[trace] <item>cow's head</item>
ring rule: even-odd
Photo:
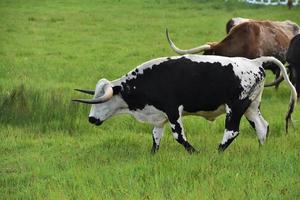
[[[95,91],[87,90],[75,89],[75,90],[92,95],[94,95],[92,99],[76,99],[72,101],[88,104],[92,104],[92,105],[89,116],[89,122],[96,125],[100,125],[107,119],[117,113],[120,108],[122,108],[126,107],[126,103],[122,100],[121,96],[119,95],[121,86],[117,86],[113,87],[113,86],[110,81],[109,81],[105,79],[100,79],[97,84]]]

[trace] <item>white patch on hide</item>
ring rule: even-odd
[[[220,143],[223,145],[229,140],[237,136],[238,134],[238,132],[236,131],[229,131],[225,129],[225,130],[222,142]]]

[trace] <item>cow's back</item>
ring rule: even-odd
[[[217,55],[221,55],[233,57],[234,56],[240,56],[245,57],[251,59],[256,58],[262,56],[273,56],[277,58],[282,61],[285,61],[285,55],[290,41],[294,35],[295,31],[299,31],[296,24],[288,21],[282,22],[260,21],[249,21],[240,24],[234,27],[231,31],[229,35],[214,48],[220,52],[216,52]]]
[[[285,33],[289,38],[290,40],[296,35],[300,33],[300,29],[299,25],[291,21],[287,20],[285,21],[277,21],[273,22],[277,27],[282,28]]]

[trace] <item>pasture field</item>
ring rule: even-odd
[[[73,88],[94,88],[97,81],[104,77],[110,80],[116,79],[141,63],[152,58],[175,55],[170,49],[165,36],[165,28],[168,27],[173,40],[182,48],[189,48],[208,41],[218,41],[225,36],[225,24],[229,18],[238,16],[259,19],[284,20],[288,19],[300,23],[300,6],[289,11],[286,6],[272,7],[254,6],[231,0],[226,3],[221,0],[88,0],[84,1],[68,0],[0,0],[0,199],[300,199],[300,108],[299,101],[294,114],[295,128],[291,128],[289,133],[285,134],[284,119],[288,104],[290,92],[284,82],[277,91],[271,88],[265,89],[261,106],[263,115],[270,125],[270,135],[265,146],[259,147],[255,132],[243,117],[240,135],[222,155],[217,152],[217,146],[223,137],[224,115],[212,123],[198,117],[185,117],[184,125],[188,139],[201,153],[189,156],[183,148],[173,139],[168,124],[158,153],[154,156],[149,155],[152,144],[152,126],[140,123],[129,116],[118,116],[109,120],[99,127],[91,126],[87,120],[89,106],[72,103],[70,99],[85,96],[74,92]],[[273,80],[273,75],[268,72],[268,80]]]

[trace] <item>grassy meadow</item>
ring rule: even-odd
[[[285,135],[284,118],[287,110],[290,92],[284,82],[276,92],[273,88],[265,88],[261,107],[263,115],[270,125],[270,135],[267,142],[263,147],[259,147],[255,132],[250,126],[245,118],[242,118],[240,135],[222,155],[217,152],[217,147],[223,136],[224,126],[224,115],[212,123],[198,117],[185,117],[184,122],[185,131],[190,142],[199,150],[200,154],[190,155],[173,139],[168,124],[158,153],[154,156],[149,155],[152,144],[152,126],[138,122],[129,116],[117,116],[107,121],[100,127],[91,126],[87,120],[90,106],[72,103],[70,99],[85,96],[74,92],[73,88],[93,89],[99,78],[116,79],[141,63],[152,58],[175,55],[169,47],[165,35],[165,28],[168,27],[172,39],[179,47],[188,48],[210,41],[218,41],[225,36],[225,23],[232,17],[242,17],[258,19],[283,20],[289,19],[300,24],[300,6],[289,11],[286,6],[255,6],[236,1],[208,0],[90,0],[83,1],[68,0],[0,0],[0,199],[250,199],[300,199],[300,108],[299,101],[294,114],[295,128]],[[273,75],[268,72],[268,80],[273,80]]]

